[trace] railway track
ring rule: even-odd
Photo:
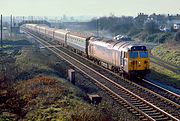
[[[153,83],[145,79],[141,79],[141,83],[139,83],[140,85],[153,91],[157,93],[170,100],[173,101],[175,106],[179,106],[180,104],[180,95],[177,94],[168,90]]]
[[[141,119],[146,120],[178,120],[178,118],[173,116],[165,111],[159,108],[153,104],[147,101],[136,94],[130,91],[113,80],[108,78],[102,74],[99,71],[101,70],[95,70],[85,64],[81,62],[77,59],[70,55],[73,54],[69,52],[68,54],[64,53],[63,51],[59,49],[54,46],[54,47],[50,44],[46,42],[40,38],[35,36],[30,33],[28,33],[32,36],[40,43],[46,47],[58,56],[62,58],[72,65],[77,69],[87,76],[100,88],[105,91],[114,99],[118,102],[122,104],[127,108],[133,113],[139,116]],[[85,62],[84,59],[83,62]],[[50,46],[52,47],[47,47]]]
[[[140,85],[126,79],[124,79],[117,74],[112,73],[112,72],[101,67],[99,67],[100,69],[97,68],[97,65],[94,65],[94,63],[87,63],[88,60],[84,60],[87,58],[84,58],[80,60],[81,56],[75,55],[74,55],[75,53],[70,54],[71,56],[78,59],[82,62],[86,63],[86,65],[88,65],[92,68],[93,68],[97,71],[109,78],[121,85],[127,89],[149,101],[154,104],[170,113],[179,118],[179,113],[177,112],[180,112],[179,108],[180,106],[178,103],[179,98],[180,99],[178,95],[177,100],[177,104],[176,102],[174,102],[174,97],[171,97],[169,94],[169,98],[164,97],[159,94],[163,94],[165,95],[168,94],[166,93],[171,94],[171,92],[164,92],[157,94],[158,93],[153,91],[155,90],[151,90],[146,87],[143,86],[145,85]],[[65,51],[64,49],[63,51]],[[173,100],[171,100],[172,98]]]

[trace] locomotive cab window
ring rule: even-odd
[[[139,53],[141,58],[148,58],[148,52],[146,51],[140,51]]]
[[[134,52],[133,51],[129,52],[129,57],[132,58],[137,58],[138,56],[138,52]]]
[[[127,58],[127,54],[128,53],[124,52],[124,57]]]
[[[120,57],[122,57],[122,52],[121,50]]]

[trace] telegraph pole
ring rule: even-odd
[[[23,15],[23,24],[25,21],[24,19],[25,19]]]
[[[2,13],[1,15],[1,49],[3,47],[2,36],[2,25],[3,27],[2,22]]]
[[[12,19],[13,19],[11,14],[11,19],[10,28],[10,33],[11,31],[10,35],[12,39]]]
[[[99,19],[97,19],[97,35],[99,38]]]

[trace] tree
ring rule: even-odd
[[[173,38],[177,41],[180,41],[180,29],[177,33],[176,31],[175,38]]]
[[[157,32],[158,28],[158,26],[155,21],[149,21],[147,22],[146,22],[144,26],[144,30],[148,32],[149,33],[153,33]]]

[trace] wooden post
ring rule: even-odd
[[[71,83],[75,85],[75,70],[71,69],[69,69],[68,72],[68,79]]]
[[[98,105],[101,101],[102,100],[102,96],[101,98],[98,94],[87,94],[88,97],[92,104]]]

